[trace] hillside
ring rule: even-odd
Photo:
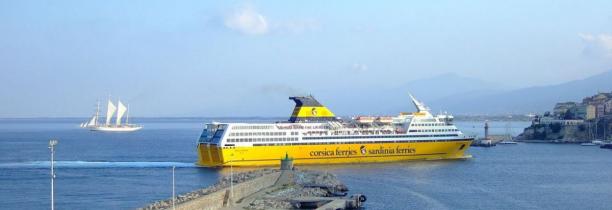
[[[453,113],[470,114],[494,114],[517,113],[542,112],[551,110],[556,102],[573,101],[580,101],[586,96],[592,95],[600,91],[608,92],[612,90],[612,71],[609,71],[583,79],[568,82],[555,85],[532,87],[490,94],[472,96],[468,95],[459,95],[451,96],[430,102],[431,107],[452,111]]]

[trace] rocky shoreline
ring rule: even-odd
[[[287,183],[282,184],[279,188],[270,191],[248,203],[246,209],[260,210],[269,209],[292,209],[296,207],[295,199],[313,197],[328,197],[333,196],[339,192],[344,192],[349,191],[347,187],[339,181],[335,175],[328,173],[313,171],[308,171],[298,170],[290,176],[291,180]],[[347,194],[339,194],[343,196]]]
[[[533,142],[531,141],[541,143],[545,142],[552,143],[579,143],[590,142],[590,140],[586,140],[588,136],[586,128],[584,125],[572,125],[550,124],[534,124],[524,129],[523,133],[522,133],[516,137],[516,141]]]

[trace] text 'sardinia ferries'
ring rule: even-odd
[[[198,164],[204,166],[247,166],[278,165],[281,159],[287,155],[293,159],[295,164],[316,164],[382,162],[413,160],[459,159],[469,157],[465,152],[469,147],[473,137],[466,136],[453,125],[453,117],[449,115],[441,115],[433,116],[425,105],[410,96],[417,109],[415,113],[401,113],[395,117],[376,117],[368,116],[356,117],[351,120],[343,120],[336,118],[332,112],[309,95],[305,97],[290,97],[296,104],[291,117],[287,122],[267,123],[258,124],[248,123],[218,123],[214,122],[206,125],[198,142]]]

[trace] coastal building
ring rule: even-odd
[[[533,124],[548,124],[552,123],[571,124],[579,123],[583,120],[595,120],[612,114],[612,92],[608,93],[604,92],[600,92],[595,95],[583,98],[582,103],[576,102],[564,102],[556,103],[552,111],[544,113],[544,115],[533,118]]]
[[[578,125],[584,123],[584,120],[580,119],[567,120],[550,118],[548,117],[544,117],[540,119],[539,123],[542,124],[552,124],[557,123],[563,125]]]
[[[595,139],[609,139],[609,131],[612,130],[612,92],[608,93],[599,92],[595,95],[583,98],[582,103],[570,102],[564,102],[555,104],[552,113],[548,111],[541,115],[538,115],[533,118],[531,126],[525,129],[523,133],[517,137],[518,139],[537,140],[547,140],[567,142],[572,142],[589,141]]]
[[[596,118],[597,115],[596,106],[592,105],[587,105],[586,108],[586,115],[585,119],[587,120],[591,120]]]
[[[599,93],[593,96],[587,97],[584,98],[582,103],[585,104],[593,104],[593,105],[606,103],[608,101],[611,99],[612,99],[612,92],[608,93],[603,92],[599,92]]]
[[[605,104],[605,115],[612,115],[612,99],[608,100]]]
[[[568,110],[574,115],[574,119],[586,119],[586,105],[582,104],[578,104],[577,106],[573,107],[570,109]]]
[[[553,109],[553,115],[557,117],[564,117],[568,110],[575,109],[575,108],[577,105],[577,103],[575,102],[564,102],[560,103],[557,103]]]
[[[605,116],[605,103],[601,103],[603,104],[597,104],[596,107],[596,118],[600,118]]]

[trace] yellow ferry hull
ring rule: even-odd
[[[198,165],[207,167],[230,166],[272,166],[280,164],[280,160],[286,156],[292,158],[295,165],[319,164],[338,164],[361,163],[387,162],[417,160],[463,159],[470,156],[464,154],[470,145],[472,139],[430,142],[366,143],[336,144],[298,145],[273,145],[241,147],[217,147],[216,145],[198,144]]]

